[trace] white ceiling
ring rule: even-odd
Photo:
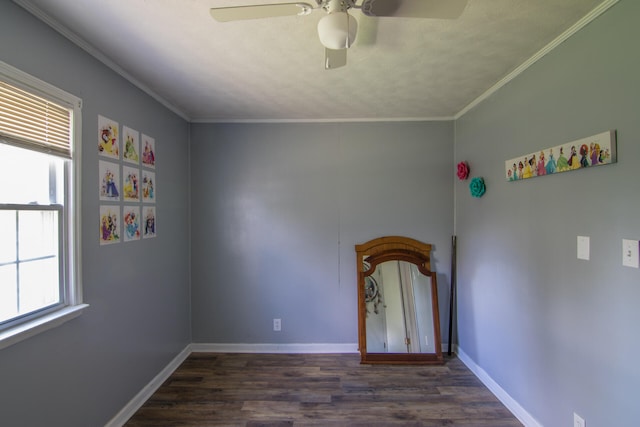
[[[359,10],[350,10],[359,22],[357,41],[349,50],[347,67],[324,70],[324,49],[317,38],[316,25],[325,12],[317,9],[309,15],[223,23],[214,22],[209,13],[210,7],[287,2],[281,0],[14,0],[112,67],[186,119],[193,121],[243,121],[433,119],[455,117],[514,73],[618,0],[471,0],[458,20],[365,17]]]

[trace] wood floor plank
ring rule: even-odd
[[[315,427],[322,426],[377,427],[428,427],[443,426],[466,427],[513,427],[522,425],[470,371],[456,357],[448,358],[443,366],[360,365],[358,355],[314,354],[235,354],[193,353],[184,362],[127,423],[126,427],[193,427],[241,426],[246,427]]]

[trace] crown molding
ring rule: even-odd
[[[28,0],[13,0],[13,2],[20,6],[89,54],[98,60],[157,101],[165,107],[185,120],[189,122],[191,120],[186,113],[156,93],[146,85],[126,71],[116,63],[88,42],[33,4]]]
[[[447,121],[453,121],[455,117],[451,116],[446,117],[398,117],[378,118],[337,118],[315,119],[195,119],[191,120],[191,123],[198,123],[213,124],[218,123],[222,124],[237,123],[241,124],[244,123],[347,123],[370,122],[424,122]]]
[[[552,41],[515,69],[500,80],[485,92],[465,107],[452,118],[456,120],[481,103],[518,76],[565,41],[594,20],[618,2],[620,0],[605,0],[588,14]]]

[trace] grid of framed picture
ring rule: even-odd
[[[113,244],[122,241],[127,242],[156,237],[156,204],[157,188],[155,171],[156,167],[156,154],[155,139],[127,126],[120,127],[119,123],[103,116],[98,115],[97,147],[99,156],[98,165],[98,188],[100,204],[99,223],[99,240],[101,245]]]

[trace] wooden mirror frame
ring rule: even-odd
[[[431,245],[410,238],[398,236],[385,236],[355,246],[357,258],[358,284],[358,331],[359,349],[361,356],[361,363],[366,364],[444,364],[441,346],[440,323],[438,305],[436,272],[432,271],[430,260]],[[415,265],[422,274],[431,278],[431,289],[435,353],[368,353],[366,339],[366,322],[367,314],[365,288],[365,278],[373,273],[378,265],[386,261],[395,261],[406,261]],[[365,271],[365,259],[370,268]]]

